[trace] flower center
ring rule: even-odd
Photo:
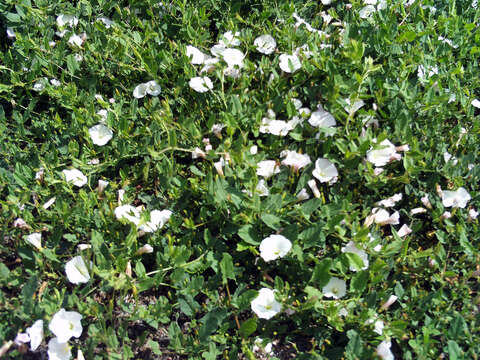
[[[333,292],[331,293],[338,294],[339,290],[339,289],[335,287],[334,288],[333,287],[331,291]]]
[[[268,310],[272,309],[272,306],[271,305],[267,305],[266,304],[265,309]]]

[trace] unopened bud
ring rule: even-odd
[[[140,255],[148,253],[152,253],[154,250],[152,246],[148,244],[145,244],[145,245],[138,249],[137,251],[137,255]]]
[[[132,262],[128,261],[126,267],[125,273],[128,277],[132,278],[132,270],[131,263]]]
[[[311,189],[313,193],[316,198],[320,198],[320,192],[318,188],[315,180],[313,179],[312,179],[307,182],[307,183]]]
[[[394,303],[395,303],[398,298],[397,296],[393,295],[391,295],[385,303],[381,306],[381,310],[386,310]]]

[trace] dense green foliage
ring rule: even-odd
[[[120,1],[3,0],[0,4],[0,138],[0,229],[0,340],[5,344],[40,318],[45,321],[45,338],[37,353],[46,351],[51,334],[47,324],[60,307],[82,314],[82,337],[70,340],[74,356],[80,348],[87,359],[165,358],[172,355],[187,359],[254,358],[252,347],[257,336],[274,342],[272,358],[286,359],[293,352],[300,359],[372,359],[380,342],[389,340],[396,359],[477,359],[480,351],[479,225],[468,210],[480,208],[480,111],[471,104],[479,95],[480,12],[468,1],[387,1],[387,7],[361,18],[362,1],[343,2],[250,0],[244,1],[199,0],[162,2],[150,0]],[[200,75],[201,65],[191,65],[185,46],[192,45],[207,54],[226,31],[240,31],[238,48],[246,55],[239,79],[225,76],[223,61],[209,75],[214,89],[202,94],[189,87],[190,79]],[[337,127],[319,129],[305,121],[283,137],[258,131],[269,108],[286,121],[298,114],[293,101],[295,97],[314,112],[319,103],[336,119]],[[173,214],[164,227],[152,233],[140,232],[134,224],[115,218],[119,189],[126,190],[121,204],[143,205],[146,210],[169,209]],[[269,196],[258,194],[257,162],[280,159],[283,149],[310,155],[312,163],[296,172],[282,165],[279,172],[266,181]],[[390,162],[379,175],[365,159],[375,140],[410,146],[399,161]],[[394,206],[400,217],[400,225],[364,224],[377,202],[400,192],[404,197]],[[285,235],[294,244],[287,256],[267,263],[260,257],[259,242],[273,233]],[[258,318],[250,304],[262,287],[274,289],[284,311],[267,320]],[[317,182],[321,195],[314,198],[308,186],[316,158],[327,158],[338,168],[338,181],[332,184]],[[75,285],[67,280],[64,264],[78,254],[94,264],[89,282]],[[465,188],[471,197],[466,207],[446,208],[435,187],[445,190]],[[279,68],[279,56],[306,44],[312,56],[300,51],[301,69],[289,74]],[[88,130],[101,121],[99,110],[107,110],[106,124],[114,136],[105,146],[94,145]],[[323,296],[322,289],[333,276],[347,281],[346,295],[337,300]],[[277,42],[277,50],[269,56],[256,51],[254,39],[263,34],[271,34]],[[154,79],[161,86],[160,96],[133,97],[137,85]],[[56,18],[61,14],[78,16],[78,25],[59,38]],[[66,182],[61,171],[72,168],[80,169],[89,181],[81,188]],[[351,240],[368,254],[368,269],[358,255],[340,250]],[[328,34],[328,38],[295,23],[294,13]],[[204,158],[191,159],[196,146],[204,150],[206,137],[213,147]],[[12,345],[6,357],[33,356],[26,348]],[[42,233],[42,249],[35,248],[25,237],[34,232]],[[425,207],[420,199],[428,193],[432,208],[413,216],[412,208]],[[82,46],[68,44],[71,34],[87,34]],[[312,198],[301,202],[295,196],[305,187]],[[413,233],[402,237],[397,234],[402,224],[408,224]],[[349,110],[347,102],[365,101],[358,111]],[[213,165],[223,156],[226,161],[221,175]],[[392,294],[399,298],[387,309],[380,308]],[[211,130],[213,124],[226,125],[218,137]],[[145,243],[153,246],[153,253],[137,253]],[[103,192],[97,190],[98,179],[110,182]],[[377,319],[385,323],[381,334],[373,330]],[[97,19],[103,15],[114,21],[110,27]],[[6,27],[14,29],[15,39],[5,38]],[[323,10],[333,17],[330,22],[320,15]],[[19,217],[28,225],[13,226]],[[428,73],[419,79],[419,65]],[[53,197],[54,203],[45,209],[43,205]],[[364,125],[376,119],[379,127]],[[78,244],[92,245],[80,251]],[[445,151],[454,157],[446,162]]]

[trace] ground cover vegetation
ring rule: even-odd
[[[478,9],[476,1],[363,0],[281,1],[262,0],[226,1],[3,0],[0,4],[0,229],[0,352],[4,358],[45,359],[347,359],[477,359],[480,352],[479,233],[478,221],[480,168],[479,161],[480,106]]]

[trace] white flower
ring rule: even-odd
[[[298,112],[301,117],[310,117],[311,113],[312,113],[310,109],[306,107],[302,107],[304,108],[300,108],[299,107]]]
[[[140,83],[142,84],[137,85],[134,90],[133,92],[133,96],[138,99],[141,98],[145,97],[147,93],[147,85],[144,83]]]
[[[245,56],[243,52],[237,49],[231,48],[227,48],[222,52],[221,56],[226,63],[227,63],[228,67],[233,68],[236,66],[240,67],[239,68],[243,67],[243,61]]]
[[[22,344],[30,342],[30,338],[28,334],[26,333],[18,333],[15,338],[14,341],[15,344],[19,346],[23,345]]]
[[[338,175],[338,171],[334,164],[327,159],[323,158],[318,158],[315,163],[315,168],[312,172],[312,175],[316,178],[322,183],[327,182],[331,184],[337,181]]]
[[[280,258],[284,257],[290,250],[293,244],[287,238],[282,235],[271,235],[264,239],[263,239],[260,245],[260,250],[261,254],[260,255],[264,260],[266,262]]]
[[[90,249],[91,247],[91,245],[90,244],[86,244],[80,243],[82,244],[78,244],[77,247],[80,251],[87,250],[85,249]]]
[[[359,12],[359,17],[363,19],[370,17],[376,10],[375,6],[371,5],[366,5],[366,6],[362,8]]]
[[[273,135],[280,136],[286,136],[293,128],[291,123],[282,120],[278,120],[266,118],[262,118],[262,124],[258,130],[262,133],[269,133]]]
[[[256,191],[259,195],[260,196],[269,196],[270,193],[268,188],[264,179],[260,179],[256,187]]]
[[[254,146],[251,146],[249,150],[251,155],[253,155],[257,154],[258,150],[258,146],[256,145],[252,145]]]
[[[80,54],[75,54],[74,57],[77,62],[79,62],[83,61],[83,56]]]
[[[64,174],[66,182],[72,182],[74,186],[81,187],[83,186],[87,183],[88,179],[87,178],[80,170],[76,169],[66,169],[61,172]]]
[[[113,23],[114,22],[110,19],[106,17],[101,17],[97,18],[97,20],[102,22],[107,29],[110,28]]]
[[[105,124],[107,120],[108,116],[108,111],[104,109],[100,109],[102,110],[99,110],[96,114],[100,116],[101,118],[101,119],[100,123]]]
[[[253,349],[252,347],[253,352],[257,352],[264,353],[268,355],[273,355],[274,353],[272,349],[273,344],[271,343],[273,342],[269,342],[264,345],[263,344],[264,340],[260,338],[256,338],[254,342],[255,346],[254,344]]]
[[[398,298],[397,296],[393,295],[391,295],[388,299],[381,307],[382,310],[386,310],[394,303],[395,303]]]
[[[390,349],[391,347],[391,342],[389,341],[385,341],[385,340],[380,343],[376,349],[376,353],[381,359],[386,360],[394,360],[394,356]]]
[[[251,307],[253,312],[260,318],[267,319],[267,320],[271,318],[281,311],[281,304],[275,300],[274,291],[270,289],[266,288],[260,289],[257,297],[251,301]]]
[[[196,147],[192,152],[192,159],[203,158],[207,157],[206,156],[206,153],[198,147]]]
[[[44,332],[43,327],[43,320],[37,320],[32,326],[26,329],[26,333],[27,333],[30,339],[30,343],[31,351],[35,351],[41,343],[43,339]]]
[[[324,296],[329,297],[333,297],[331,298],[337,299],[341,298],[346,295],[346,282],[343,280],[339,278],[335,277],[331,277],[330,281],[322,288],[322,292]]]
[[[69,38],[68,42],[70,45],[75,46],[81,47],[84,41],[84,38],[81,36],[74,34]]]
[[[77,312],[73,311],[66,311],[63,307],[53,316],[49,324],[49,328],[52,333],[57,336],[57,343],[65,343],[70,340],[72,336],[77,338],[80,337],[83,329],[81,323],[82,315]]]
[[[22,229],[28,229],[29,227],[27,223],[22,218],[18,218],[16,219],[15,219],[12,225],[14,227]]]
[[[480,108],[480,100],[478,99],[474,99],[473,101],[472,99],[471,105],[475,107],[476,108]]]
[[[325,5],[329,5],[331,4],[333,0],[321,0],[322,4]]]
[[[55,87],[57,87],[61,85],[61,82],[57,79],[54,78],[50,80],[51,85]]]
[[[114,212],[117,219],[122,220],[120,219],[124,219],[133,223],[136,225],[138,225],[140,221],[140,213],[136,208],[131,205],[124,205],[117,207]]]
[[[71,283],[75,284],[86,283],[90,280],[89,270],[85,262],[81,256],[76,256],[66,263],[65,267],[65,271],[68,279]],[[90,263],[90,268],[92,265]]]
[[[150,214],[150,221],[144,224],[139,226],[139,229],[144,231],[147,232],[153,232],[163,227],[169,219],[173,213],[169,210],[153,210]]]
[[[146,83],[145,82],[146,88],[146,93],[152,96],[158,96],[161,92],[161,88],[159,84],[156,81],[152,80]]]
[[[145,245],[138,249],[136,253],[139,255],[145,254],[148,253],[153,253],[154,250],[152,246],[148,244],[145,244]]]
[[[418,77],[421,82],[426,82],[427,79],[431,77],[437,74],[438,74],[438,67],[436,66],[429,66],[425,67],[424,65],[419,65],[417,71],[417,75]],[[428,71],[428,75],[427,73]]]
[[[309,200],[310,196],[305,188],[302,188],[300,192],[296,196],[299,201]]]
[[[227,49],[224,45],[220,44],[215,44],[210,50],[211,53],[216,57],[220,57],[222,56],[224,51]]]
[[[361,100],[356,100],[352,105],[349,98],[345,99],[345,101],[347,104],[348,105],[344,107],[346,111],[347,112],[353,114],[359,110],[359,109],[365,105],[364,101],[360,99]]]
[[[375,318],[371,318],[366,321],[365,324],[370,324],[374,323],[374,332],[380,335],[384,334],[383,333],[384,323],[382,320],[375,320]]]
[[[377,205],[385,207],[391,207],[395,206],[396,203],[401,200],[403,196],[402,193],[397,193],[392,196],[377,203]]]
[[[258,52],[268,55],[273,53],[276,47],[276,42],[274,38],[270,35],[266,34],[267,35],[262,35],[258,37],[254,40],[254,44]]]
[[[424,206],[428,208],[432,208],[432,206],[429,199],[429,195],[427,194],[425,194],[422,198],[421,196],[421,201]]]
[[[212,81],[207,77],[195,77],[189,80],[189,86],[194,90],[198,92],[203,93],[208,91],[212,89],[213,87]]]
[[[283,54],[279,56],[279,65],[281,69],[282,70],[287,73],[292,73],[300,69],[301,68],[301,64],[300,60],[297,55],[293,55]]]
[[[62,14],[58,16],[56,20],[58,26],[61,27],[67,26],[72,27],[73,27],[77,26],[78,22],[78,18],[76,16],[70,15]]]
[[[281,164],[286,166],[290,166],[296,171],[310,164],[311,160],[308,154],[301,154],[294,151],[287,150],[282,152],[279,156],[284,157],[286,158],[282,160]]]
[[[45,89],[45,82],[43,80],[39,80],[41,81],[36,82],[33,87],[33,90],[39,92]]]
[[[89,134],[92,141],[95,145],[102,146],[106,144],[112,139],[113,135],[113,131],[111,130],[106,126],[102,124],[97,124],[89,129]]]
[[[311,126],[316,127],[332,127],[336,125],[336,123],[335,119],[332,114],[328,113],[330,112],[325,111],[321,105],[319,105],[317,110],[311,113],[310,117],[308,121]]]
[[[221,138],[221,133],[223,128],[225,128],[225,125],[223,124],[213,124],[211,128],[211,132],[213,132],[216,137]]]
[[[34,246],[38,249],[40,249],[42,248],[41,244],[41,240],[42,236],[41,233],[32,233],[26,237],[26,241],[33,245]]]
[[[367,161],[373,164],[377,167],[381,167],[387,164],[393,160],[398,160],[399,155],[396,151],[395,147],[389,140],[385,139],[378,145],[374,149],[370,149],[367,153]]]
[[[447,190],[442,192],[442,203],[444,207],[456,207],[465,208],[465,207],[467,203],[471,198],[470,194],[462,187],[461,187],[454,191],[447,191]]]
[[[70,348],[68,342],[59,342],[58,338],[53,338],[49,341],[48,346],[48,359],[51,360],[69,360],[72,356]]]
[[[410,214],[413,215],[414,215],[427,212],[428,211],[424,208],[420,207],[412,209],[411,208]]]
[[[397,233],[399,237],[403,237],[409,235],[411,232],[412,234],[412,229],[407,226],[409,225],[403,224],[401,228],[399,229]]]
[[[191,57],[190,63],[194,65],[203,64],[206,59],[206,55],[197,48],[193,46],[189,45],[186,48],[186,56],[190,58]]]
[[[452,215],[449,211],[445,211],[440,217],[440,219],[445,220],[443,219],[448,219],[452,217]]]
[[[13,29],[14,28],[8,27],[7,26],[6,31],[7,37],[10,39],[15,39],[16,37],[15,33]]]
[[[77,357],[76,360],[85,360],[85,358],[83,354],[82,350],[78,349],[77,353]]]
[[[225,46],[225,47],[234,46],[238,46],[240,45],[240,41],[237,37],[241,34],[238,32],[233,33],[232,31],[227,31],[220,37],[219,44]]]
[[[258,176],[262,176],[267,179],[280,172],[280,170],[275,160],[265,160],[257,163],[257,168],[256,173]]]
[[[321,195],[316,183],[317,182],[313,179],[312,179],[307,182],[308,185],[311,189],[313,193],[316,198],[320,198]]]
[[[458,159],[446,151],[445,153],[444,151],[443,158],[444,156],[444,160],[447,164],[448,161],[452,160],[452,164],[455,165],[458,163]]]
[[[50,198],[45,204],[44,203],[42,207],[46,210],[52,205],[55,203],[56,199],[56,197],[54,197]]]
[[[374,222],[377,224],[382,225],[380,226],[391,224],[391,225],[395,225],[399,224],[399,215],[398,211],[397,211],[390,215],[390,213],[386,210],[385,209],[373,208],[372,211],[371,215],[368,216],[365,221],[365,226],[369,226]]]
[[[344,253],[352,253],[358,255],[361,259],[363,263],[363,268],[362,266],[361,270],[364,270],[368,268],[369,264],[368,256],[366,252],[363,250],[358,248],[353,241],[349,241],[346,246],[341,248],[341,252]],[[350,270],[353,271],[358,271],[358,269],[354,266],[350,265]]]
[[[469,218],[473,220],[477,218],[479,214],[474,208],[470,208],[468,214],[469,214]]]
[[[204,62],[204,66],[200,71],[200,73],[205,73],[205,72],[209,73],[215,70],[215,64],[217,64],[220,60],[220,59],[216,57],[210,58],[206,58]]]
[[[100,194],[103,193],[103,192],[108,185],[109,183],[110,182],[106,181],[99,179],[98,181],[98,185],[97,189]]]

